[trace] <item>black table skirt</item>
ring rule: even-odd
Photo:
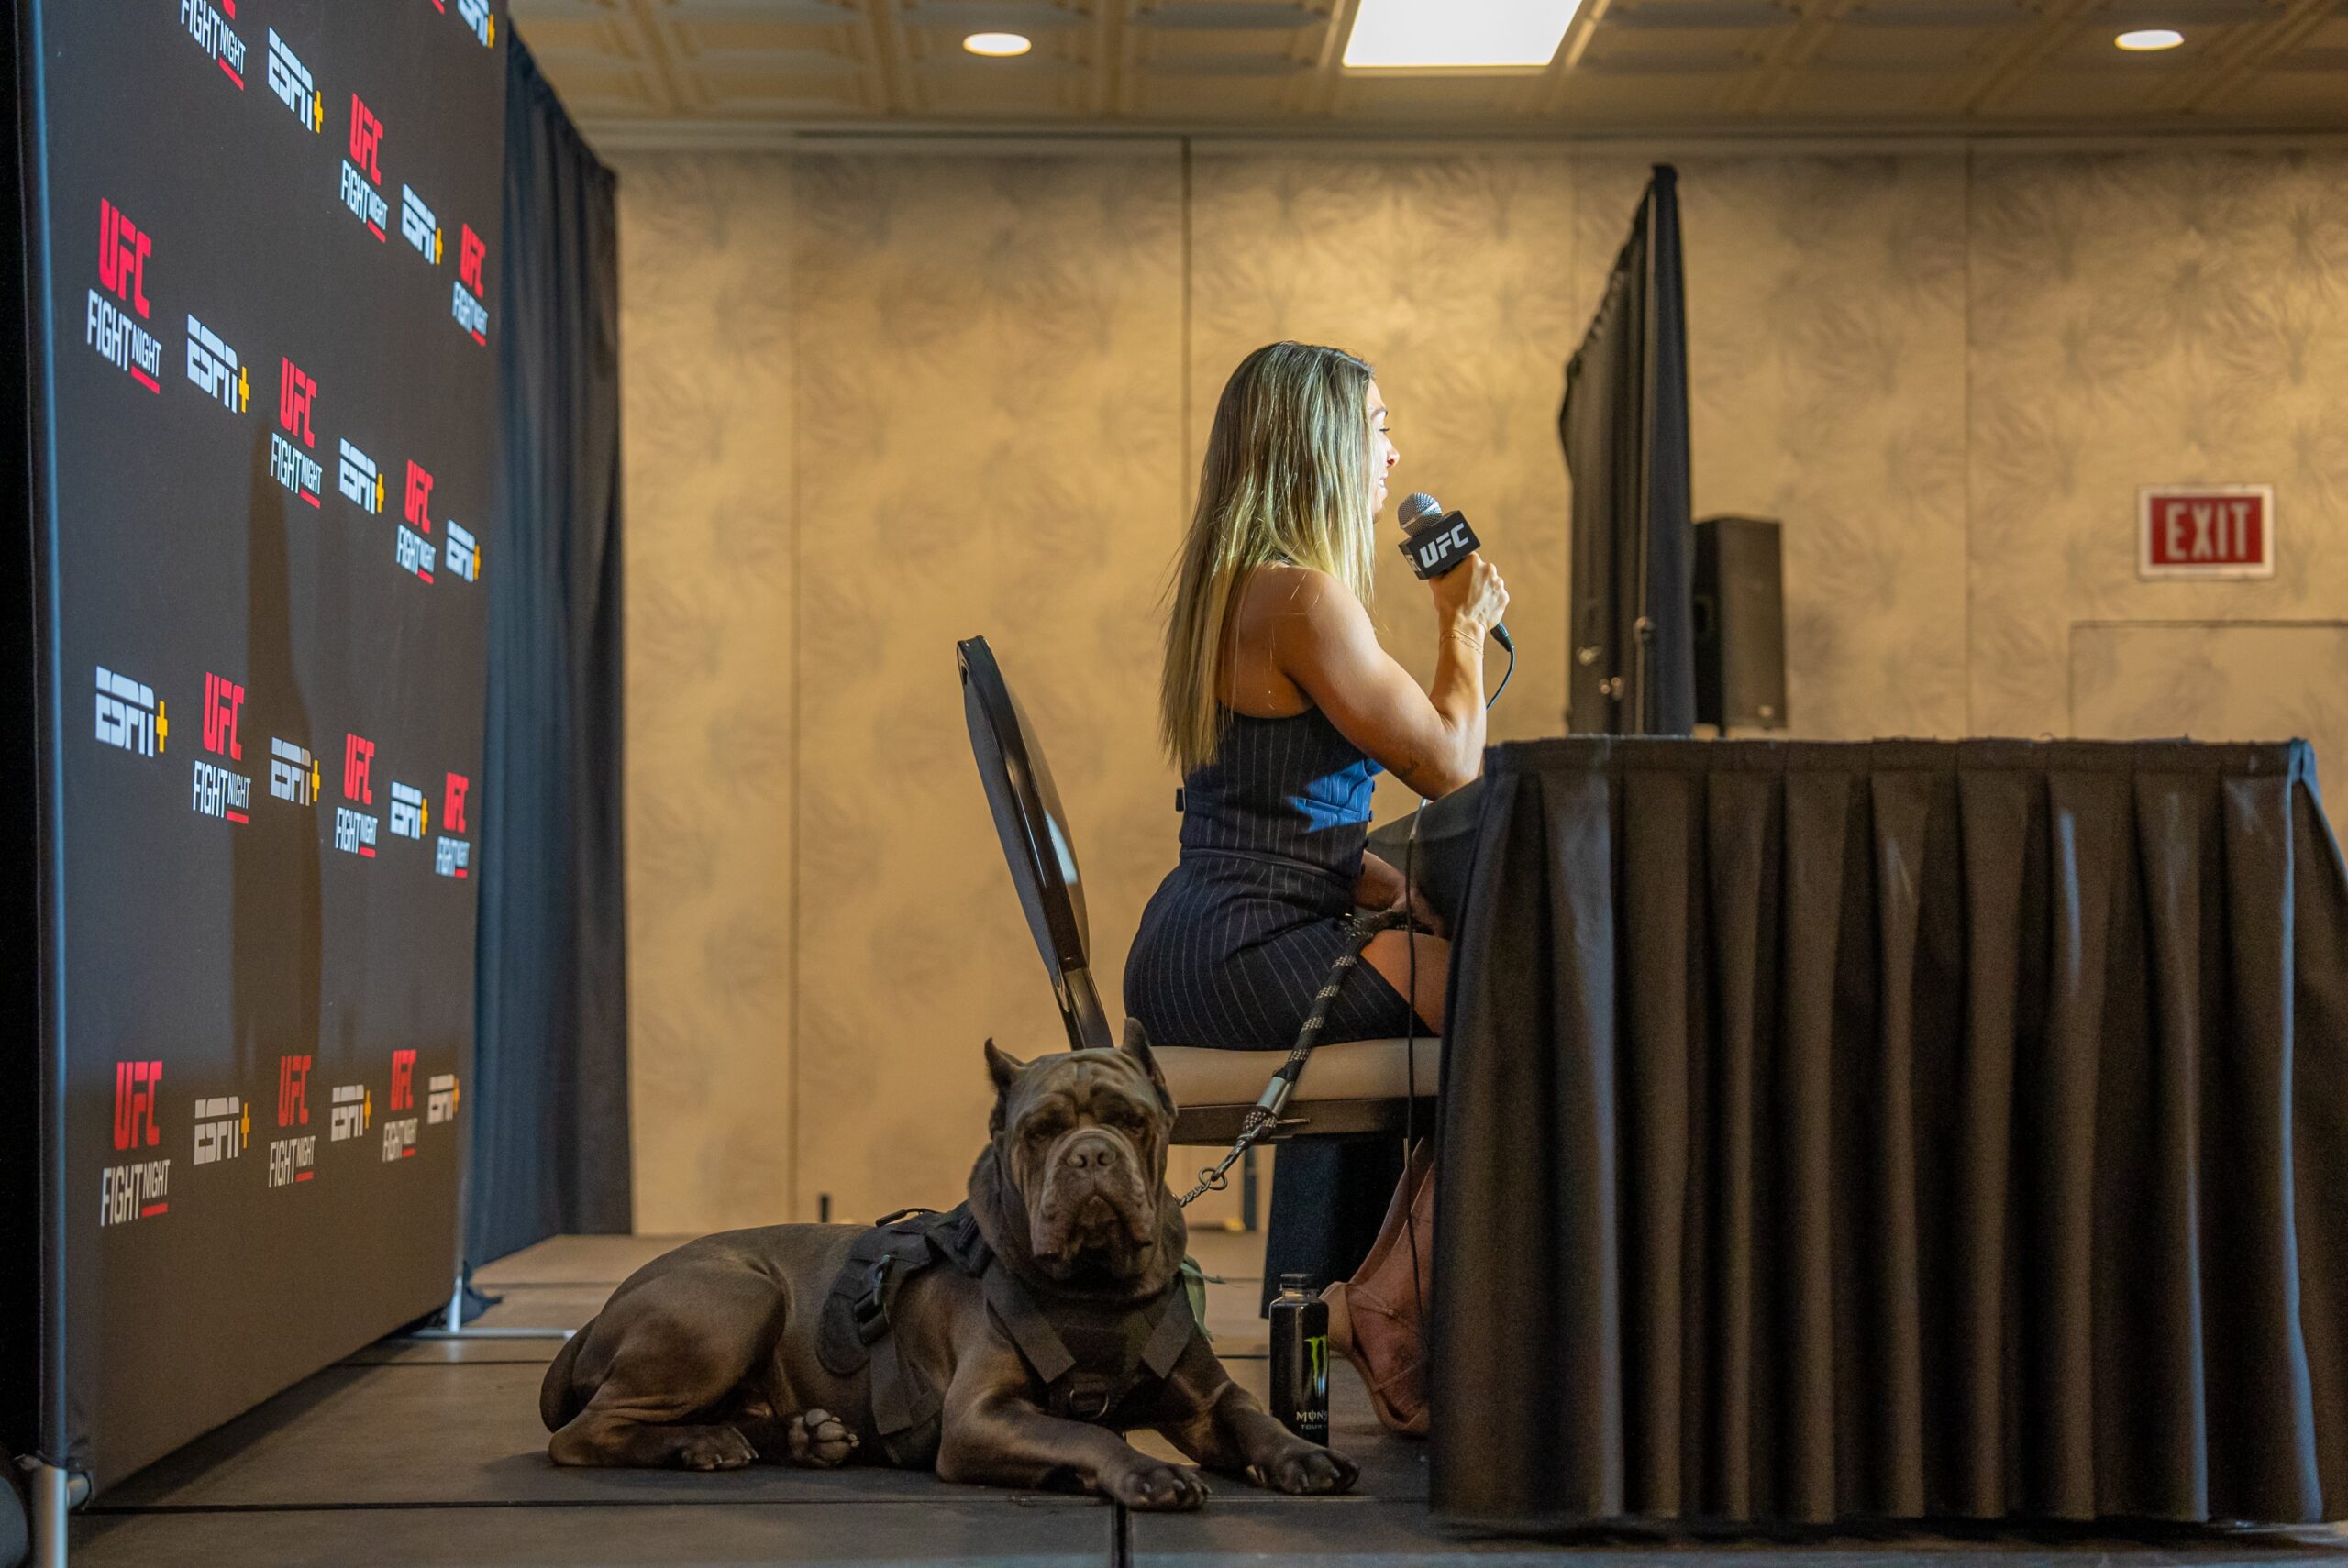
[[[1434,1292],[1433,1503],[1451,1518],[1522,1529],[1627,1518],[1751,1520],[2021,1517],[2301,1521],[2348,1515],[2348,886],[2305,745],[1699,742],[1588,738],[1493,748],[1446,1019]]]

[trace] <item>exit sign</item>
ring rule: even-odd
[[[2275,573],[2274,491],[2271,485],[2144,487],[2139,491],[2139,576],[2147,579],[2196,578],[2233,579],[2272,578]]]

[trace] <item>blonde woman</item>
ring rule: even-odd
[[[1398,456],[1371,367],[1339,349],[1282,342],[1256,350],[1224,387],[1207,445],[1196,508],[1174,573],[1160,698],[1161,737],[1182,777],[1180,862],[1147,903],[1124,976],[1124,1008],[1161,1043],[1267,1051],[1288,1050],[1346,941],[1346,918],[1353,908],[1392,909],[1407,897],[1401,873],[1365,850],[1374,775],[1382,767],[1429,799],[1458,788],[1478,775],[1485,742],[1483,649],[1509,599],[1500,574],[1479,556],[1431,583],[1438,639],[1433,687],[1425,691],[1380,646],[1368,613],[1378,518]],[[1294,1144],[1279,1154],[1266,1274],[1306,1273],[1318,1284],[1350,1275],[1369,1245],[1401,1169],[1399,1151],[1381,1144]],[[1447,943],[1397,929],[1375,936],[1332,1005],[1323,1042],[1402,1035],[1414,1005],[1422,1032],[1440,1028],[1447,971]]]

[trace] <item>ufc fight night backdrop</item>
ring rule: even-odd
[[[43,559],[52,949],[48,1049],[62,1054],[61,1200],[49,1207],[62,1262],[62,1401],[44,1396],[43,1446],[100,1487],[447,1298],[456,1264],[459,1121],[473,1033],[475,780],[482,751],[490,481],[504,69],[490,0],[36,0],[25,112],[35,120],[46,323]]]

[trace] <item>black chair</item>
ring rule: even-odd
[[[967,725],[1001,844],[1027,922],[1054,988],[1072,1049],[1108,1048],[1116,1043],[1090,969],[1089,929],[1081,878],[1071,834],[1038,739],[982,636],[957,644]],[[1423,1036],[1411,1049],[1400,1039],[1325,1043],[1312,1052],[1271,1138],[1350,1135],[1402,1130],[1413,1093],[1423,1102],[1414,1112],[1419,1126],[1432,1126],[1430,1105],[1440,1077],[1441,1041]],[[1291,1041],[1267,1042],[1264,1052],[1209,1049],[1151,1042],[1178,1106],[1174,1143],[1217,1145],[1234,1140]]]

